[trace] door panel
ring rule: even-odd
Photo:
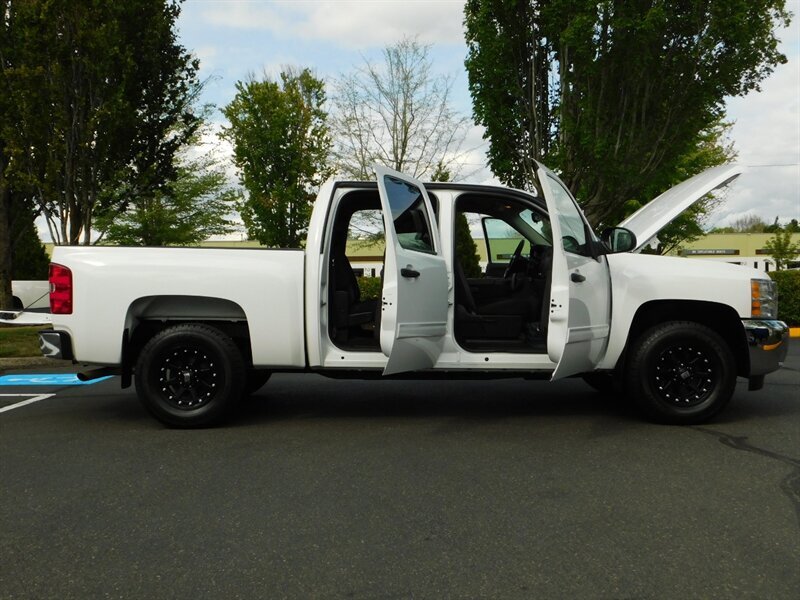
[[[441,247],[434,215],[427,193],[420,181],[384,167],[375,166],[385,223],[386,247],[380,338],[382,352],[389,357],[383,375],[430,368],[435,364],[442,349],[446,329],[448,305],[447,298],[448,283],[445,261],[441,254]]]
[[[609,270],[605,256],[592,257],[588,251],[592,236],[569,192],[552,172],[540,166],[538,174],[548,208],[554,240],[547,347],[549,358],[558,365],[552,376],[553,380],[593,370],[604,354],[609,336],[611,291]]]

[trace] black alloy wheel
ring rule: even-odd
[[[628,396],[652,419],[658,422],[677,424],[696,424],[709,420],[726,406],[734,392],[737,374],[736,362],[731,349],[718,333],[699,323],[687,321],[670,321],[650,328],[641,334],[633,343],[628,354],[626,385]]]
[[[215,365],[214,360],[206,350],[187,345],[162,352],[156,360],[161,365],[158,371],[152,374],[159,379],[153,384],[160,387],[166,402],[178,410],[194,410],[214,400],[219,390],[218,384],[223,382],[220,362]]]
[[[648,377],[655,380],[656,393],[663,402],[673,404],[680,409],[699,405],[706,401],[719,384],[720,370],[709,346],[690,341],[682,344],[669,346],[661,351],[649,368]]]
[[[194,323],[185,323],[168,327],[157,334],[147,342],[140,353],[136,366],[136,387],[140,400],[150,413],[165,424],[176,427],[203,427],[217,424],[230,414],[242,394],[246,379],[245,363],[237,346],[227,334],[212,326]]]

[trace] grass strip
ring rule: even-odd
[[[9,326],[7,327],[0,327],[0,358],[29,357],[41,356],[41,352],[37,333],[48,327],[31,327]]]

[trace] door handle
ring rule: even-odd
[[[573,272],[570,277],[573,282],[580,283],[584,281],[587,278],[579,273]]]
[[[410,278],[416,278],[420,276],[419,272],[411,268],[402,268],[400,272],[403,277]]]

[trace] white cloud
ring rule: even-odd
[[[731,133],[738,151],[740,161],[750,165],[797,163],[800,158],[800,57],[796,53],[787,64],[781,66],[764,82],[760,93],[753,92],[744,97],[728,100],[728,117],[735,121]]]
[[[214,46],[207,45],[192,49],[192,54],[198,58],[202,67],[208,70],[214,70],[216,67],[216,58],[219,50]]]
[[[779,34],[782,39],[781,50],[788,56],[788,62],[777,67],[772,75],[763,82],[761,92],[752,92],[744,97],[727,99],[728,119],[735,121],[731,135],[739,155],[737,160],[749,168],[734,185],[723,204],[711,220],[714,224],[724,225],[745,214],[754,214],[770,222],[777,216],[783,222],[800,216],[800,23],[797,16],[791,26]]]
[[[333,42],[349,48],[365,48],[390,44],[403,38],[418,36],[421,42],[442,44],[463,43],[463,0],[408,0],[404,2],[387,2],[379,0],[360,0],[297,2],[241,2],[233,0],[215,3],[202,13],[206,21],[213,24],[236,28],[265,30],[285,39],[299,37],[305,40]]]
[[[786,222],[794,218],[800,218],[800,167],[778,167],[774,168],[748,168],[731,187],[724,200],[710,219],[710,224],[717,226],[724,226],[747,214],[756,215],[771,223],[777,216],[780,222]]]
[[[483,126],[472,125],[468,130],[461,148],[461,154],[458,161],[460,168],[458,175],[458,180],[468,182],[482,182],[492,177],[491,172],[486,165],[487,161],[486,153],[490,144],[482,138],[485,130]]]

